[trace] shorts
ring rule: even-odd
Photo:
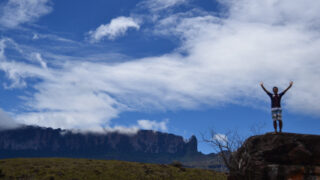
[[[272,117],[273,121],[280,120],[278,121],[282,121],[282,109],[280,108],[272,108]]]

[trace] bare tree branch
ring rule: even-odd
[[[249,163],[250,159],[249,155],[247,152],[243,152],[239,155],[240,154],[236,154],[237,150],[242,146],[245,146],[244,142],[246,138],[239,135],[238,130],[228,131],[227,132],[222,134],[218,133],[213,129],[212,130],[211,128],[209,137],[202,134],[202,138],[204,142],[209,143],[218,154],[221,158],[223,162],[228,169],[228,170],[232,172],[241,174],[243,168]],[[265,128],[265,123],[258,123],[252,126],[251,127],[251,131],[253,135],[261,134],[261,129]],[[246,149],[248,148],[244,148],[244,150]]]

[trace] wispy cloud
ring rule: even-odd
[[[10,0],[2,6],[0,8],[0,25],[1,25],[7,28],[14,28],[24,23],[32,22],[36,20],[42,16],[47,14],[51,12],[52,8],[50,4],[50,0]]]
[[[158,11],[174,7],[175,6],[183,4],[188,2],[191,0],[146,0],[139,4],[139,5],[145,8],[147,8],[151,10],[152,11]]]
[[[41,55],[42,54],[35,52],[37,53],[32,53],[31,56],[32,59],[40,64],[43,68],[47,68],[47,63],[43,59]]]
[[[4,39],[0,39],[0,69],[4,70],[6,72],[7,78],[8,78],[13,82],[9,85],[8,86],[5,82],[3,85],[8,89],[15,88],[23,88],[27,86],[27,84],[25,80],[25,78],[34,77],[40,77],[40,78],[48,74],[44,71],[43,70],[38,68],[38,67],[28,63],[21,63],[17,61],[11,61],[7,59],[5,52],[6,48],[11,48],[11,50],[17,50],[16,54],[21,53],[22,57],[29,61],[34,62],[34,61],[39,62],[41,66],[46,68],[46,64],[39,53],[33,53],[29,54],[23,51],[21,47],[11,39],[9,38],[2,38]]]
[[[70,39],[65,38],[54,34],[47,34],[33,33],[32,40],[37,41],[35,40],[47,39],[47,40],[59,42],[64,43],[77,43],[77,42]]]
[[[125,17],[121,16],[111,20],[112,21],[108,24],[103,24],[99,26],[96,30],[89,31],[90,40],[93,42],[97,42],[101,40],[105,37],[106,37],[111,40],[115,39],[125,34],[129,28],[137,29],[137,31],[140,27],[137,20],[134,19],[130,17]]]

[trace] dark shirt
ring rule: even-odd
[[[269,92],[267,92],[267,93],[271,99],[271,107],[274,108],[281,107],[281,99],[284,94],[284,92],[281,93],[276,95]]]

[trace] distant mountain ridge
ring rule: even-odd
[[[220,167],[219,163],[212,165],[211,161],[214,162],[215,154],[205,155],[198,151],[197,146],[198,144],[197,139],[194,135],[186,142],[183,137],[172,134],[160,132],[156,132],[151,130],[140,130],[134,134],[122,134],[117,132],[103,133],[76,133],[66,130],[39,127],[33,126],[24,126],[16,129],[6,130],[0,130],[0,158],[33,157],[62,157],[81,158],[108,159],[143,162],[154,163],[170,163],[175,160],[185,162],[193,167],[197,167],[198,160],[203,168],[211,168]]]
[[[117,132],[105,133],[76,133],[69,131],[58,129],[47,128],[32,126],[24,126],[20,128],[0,131],[0,158],[34,156],[49,156],[76,157],[101,158],[108,158],[109,155],[113,156],[118,159],[115,154],[145,154],[149,155],[158,154],[178,156],[183,156],[187,154],[198,154],[196,136],[192,136],[188,142],[185,142],[181,136],[148,130],[141,130],[134,134],[121,134]]]

